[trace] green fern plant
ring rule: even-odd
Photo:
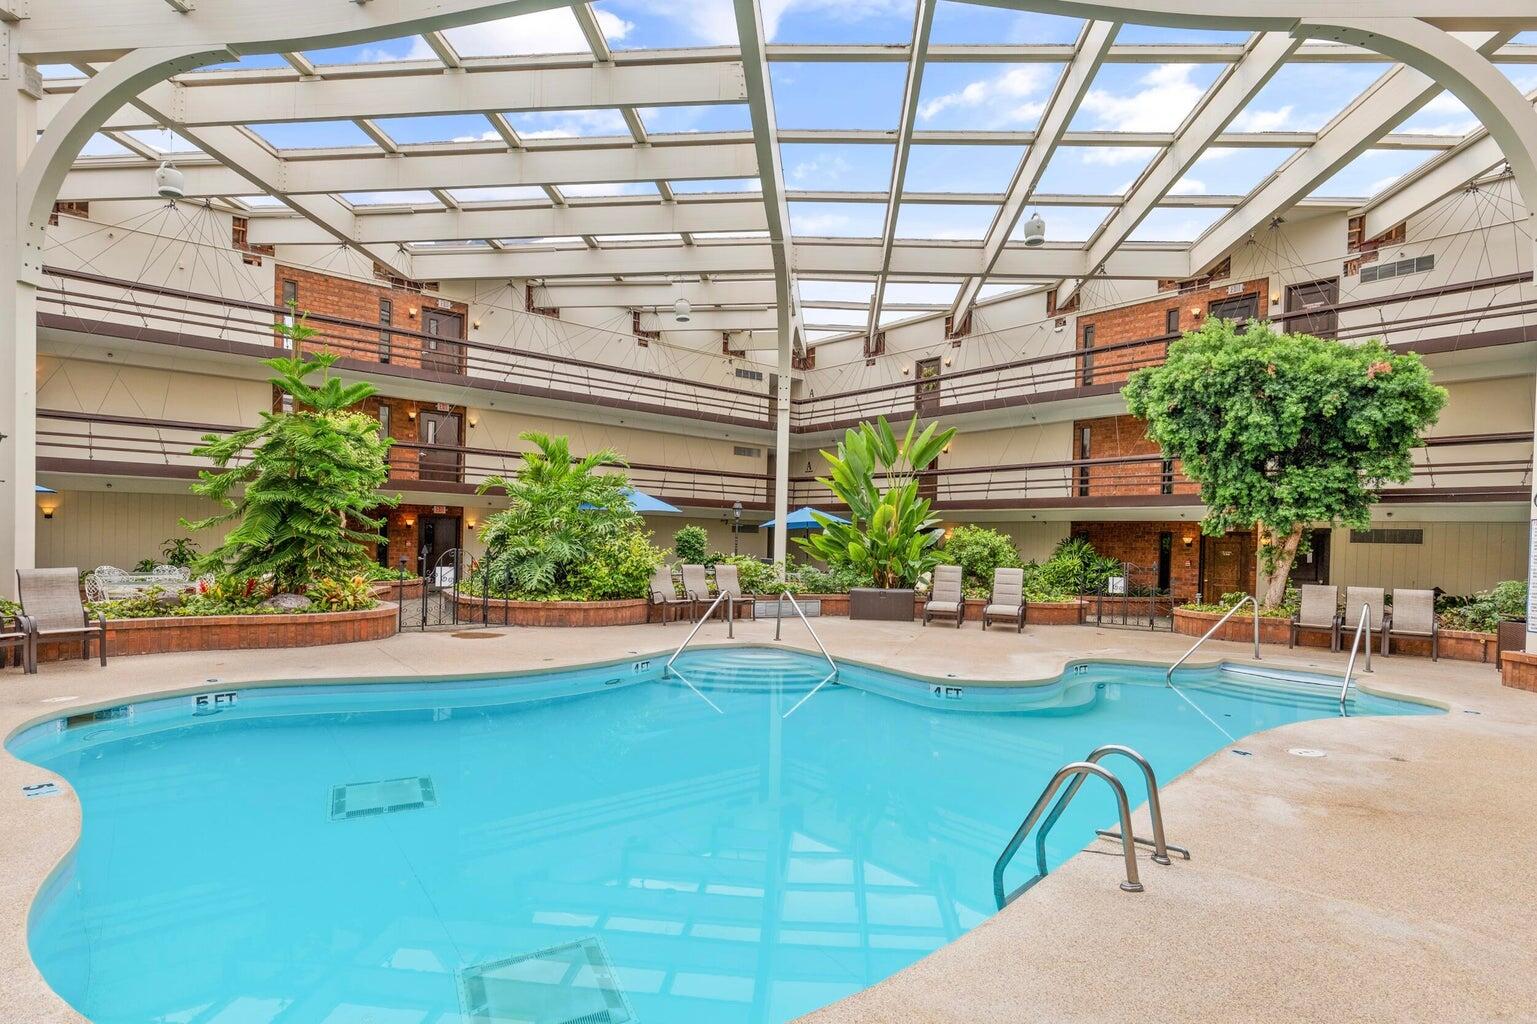
[[[392,442],[380,436],[377,420],[354,409],[377,390],[365,382],[346,384],[328,372],[339,356],[329,353],[308,356],[280,357],[264,361],[276,374],[270,382],[293,401],[293,411],[263,413],[260,425],[225,436],[209,434],[192,453],[210,459],[219,469],[201,471],[191,491],[221,504],[225,511],[197,521],[181,520],[186,529],[203,530],[234,522],[223,543],[203,560],[204,564],[241,577],[269,577],[276,592],[302,592],[314,579],[348,575],[367,561],[367,545],[382,542],[383,519],[374,513],[381,506],[393,506],[399,498],[376,493],[388,478],[387,452]],[[302,352],[302,342],[316,333],[300,316],[292,325],[277,323],[274,329],[291,339],[293,351]]]

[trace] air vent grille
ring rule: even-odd
[[[1435,264],[1435,255],[1425,255],[1418,257],[1372,265],[1362,266],[1360,273],[1361,283],[1368,283],[1390,279],[1432,270]]]

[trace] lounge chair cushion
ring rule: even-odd
[[[999,604],[988,604],[984,609],[984,614],[989,617],[998,617],[1017,618],[1023,611],[1023,605]]]
[[[961,606],[961,602],[957,601],[931,600],[926,605],[926,609],[931,612],[953,613],[957,613]]]
[[[1321,628],[1332,628],[1338,613],[1338,588],[1333,585],[1302,585],[1300,608],[1296,618],[1297,625]]]

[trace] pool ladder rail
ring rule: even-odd
[[[1135,845],[1154,849],[1152,860],[1161,865],[1171,864],[1170,852],[1186,860],[1191,858],[1187,848],[1167,844],[1156,777],[1150,764],[1140,753],[1125,745],[1107,744],[1092,750],[1083,760],[1065,765],[1052,778],[995,863],[993,874],[994,896],[1000,910],[1047,875],[1045,847],[1047,836],[1087,779],[1092,776],[1103,779],[1111,788],[1117,802],[1120,831],[1096,830],[1098,837],[1121,841],[1126,877],[1119,887],[1128,892],[1143,892],[1135,852]],[[1119,754],[1133,761],[1141,771],[1147,786],[1149,811],[1153,832],[1152,840],[1134,836],[1130,808],[1124,785],[1114,773],[1098,763],[1111,754]],[[1048,806],[1052,808],[1036,832],[1035,846],[1037,874],[1011,892],[1004,888],[1004,872]],[[1051,800],[1065,783],[1068,787],[1053,806]]]
[[[1165,676],[1166,686],[1172,686],[1173,673],[1239,611],[1247,604],[1253,605],[1253,660],[1261,660],[1260,649],[1260,609],[1256,598],[1252,595],[1246,595],[1227,612],[1168,669]]]

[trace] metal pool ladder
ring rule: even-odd
[[[805,626],[831,670],[817,684],[788,710],[781,718],[787,718],[824,686],[835,680],[839,672],[838,667],[831,657],[797,601],[786,588],[781,593],[776,601],[776,618],[775,641],[781,640],[783,602],[788,602]]]
[[[995,900],[999,910],[1042,879],[1047,874],[1045,848],[1047,836],[1088,777],[1095,776],[1105,780],[1116,797],[1121,831],[1096,830],[1099,837],[1121,840],[1126,878],[1119,888],[1129,892],[1143,892],[1133,845],[1152,847],[1154,863],[1169,865],[1171,851],[1186,860],[1191,859],[1188,849],[1167,844],[1155,772],[1148,761],[1132,748],[1117,744],[1099,746],[1080,761],[1067,764],[1054,775],[995,863],[993,878]],[[1151,840],[1136,837],[1132,832],[1130,806],[1124,786],[1116,775],[1097,763],[1112,754],[1119,754],[1133,761],[1142,772],[1149,793],[1148,806],[1154,834]],[[1073,779],[1036,832],[1036,875],[1011,892],[1005,892],[1003,879],[1005,870],[1056,793],[1069,779]]]
[[[1339,703],[1341,714],[1347,714],[1347,697],[1359,647],[1365,649],[1365,659],[1364,672],[1371,672],[1371,648],[1370,631],[1371,607],[1369,603],[1363,603],[1361,613],[1352,643],[1345,673],[1339,695]],[[1363,630],[1367,638],[1363,644]]]
[[[1166,671],[1166,685],[1172,686],[1172,678],[1174,671],[1196,652],[1199,648],[1247,603],[1253,604],[1253,660],[1261,660],[1260,649],[1260,613],[1257,599],[1252,595],[1247,595],[1226,613]]]

